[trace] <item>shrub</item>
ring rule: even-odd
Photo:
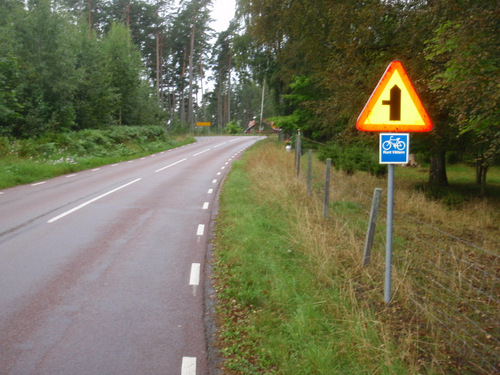
[[[355,171],[365,171],[376,176],[381,176],[386,174],[387,170],[384,165],[379,164],[375,154],[368,147],[360,145],[341,145],[338,143],[332,143],[320,149],[319,158],[324,161],[329,157],[336,169],[345,171],[347,174],[351,175],[355,173]]]

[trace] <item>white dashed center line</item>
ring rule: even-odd
[[[182,362],[181,375],[196,375],[196,357],[183,357]]]
[[[191,156],[194,156],[192,157],[200,155],[210,150],[211,149],[206,149],[206,150],[199,152]]]
[[[185,159],[182,159],[178,161],[166,166],[155,171],[155,172],[159,172],[171,167],[184,161],[188,159],[187,158],[183,158]]]
[[[199,285],[200,277],[200,267],[201,267],[200,263],[193,263],[191,267],[191,269],[189,285],[195,286]]]
[[[86,202],[55,217],[49,220],[48,219],[48,223],[52,223],[78,210],[104,197],[111,194],[132,184],[141,180],[141,178],[132,181],[105,193]]]

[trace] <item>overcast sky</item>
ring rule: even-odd
[[[211,25],[213,29],[218,32],[225,31],[228,27],[230,22],[234,16],[235,10],[235,0],[213,0],[213,6],[212,17],[215,21]]]

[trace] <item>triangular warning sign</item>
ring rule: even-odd
[[[363,131],[386,132],[427,132],[431,130],[433,125],[405,70],[400,61],[396,60],[391,62],[361,113],[356,123],[357,129]]]

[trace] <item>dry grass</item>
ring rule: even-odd
[[[324,164],[313,162],[313,197],[307,197],[304,177],[295,178],[293,154],[285,152],[280,146],[270,143],[251,154],[246,168],[253,182],[253,190],[260,192],[260,204],[276,204],[289,205],[287,221],[292,223],[291,241],[293,246],[311,259],[312,270],[319,282],[329,287],[338,288],[349,299],[353,310],[344,312],[345,319],[362,320],[370,317],[366,324],[377,325],[383,343],[379,349],[380,356],[387,356],[384,346],[397,345],[399,358],[409,365],[412,372],[447,373],[499,373],[499,257],[500,239],[498,207],[483,201],[465,203],[461,209],[451,210],[438,202],[426,200],[423,194],[407,188],[396,180],[393,272],[393,301],[388,305],[383,304],[383,286],[385,253],[385,200],[381,203],[377,231],[370,264],[367,268],[360,265],[373,189],[380,186],[386,192],[386,181],[363,173],[348,176],[340,172],[333,172],[330,195],[330,218],[323,219],[322,195],[324,176]],[[337,306],[330,306],[331,311],[341,317]],[[307,163],[303,160],[302,175],[306,174]],[[361,356],[365,348],[359,344],[358,349]],[[373,322],[373,310],[377,318]]]

